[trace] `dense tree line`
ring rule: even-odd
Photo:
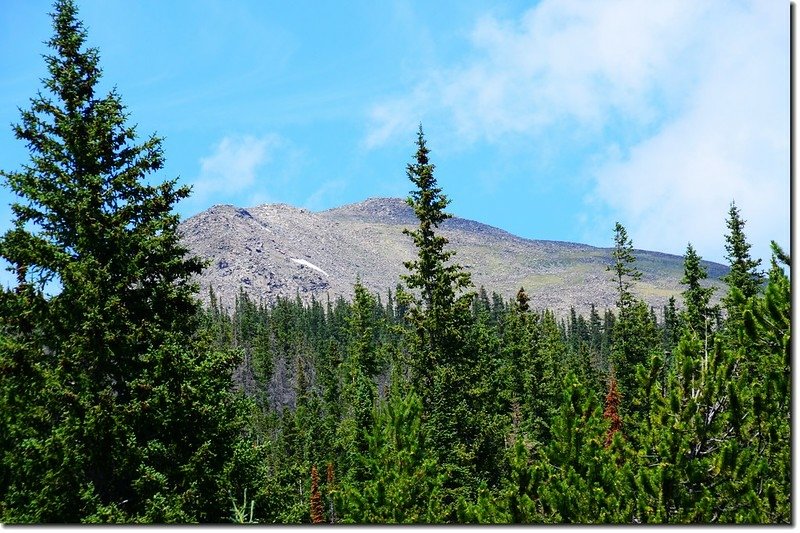
[[[420,223],[406,232],[418,251],[395,290],[373,295],[357,280],[352,301],[283,299],[269,307],[241,292],[232,309],[223,308],[212,290],[206,309],[199,306],[191,279],[204,266],[180,245],[173,205],[190,192],[171,181],[149,186],[144,178],[164,165],[159,137],[137,144],[118,94],[94,95],[100,74],[96,50],[84,48],[85,33],[71,0],[58,0],[53,16],[55,31],[45,84],[50,96],[39,94],[14,131],[31,149],[30,165],[2,175],[21,201],[13,205],[14,227],[0,238],[0,255],[12,265],[18,284],[0,292],[0,515],[2,522],[516,523],[787,523],[791,520],[790,447],[790,308],[789,257],[775,244],[767,273],[750,256],[740,211],[731,203],[725,240],[730,268],[721,305],[714,305],[700,256],[689,243],[684,261],[683,293],[657,312],[636,296],[637,260],[625,227],[617,223],[607,271],[618,292],[616,308],[559,317],[530,299],[522,287],[511,301],[475,286],[439,231],[449,201],[437,183],[422,127],[407,174],[414,188],[408,200]]]
[[[534,306],[522,288],[512,301],[480,290],[457,292],[469,282],[445,248],[418,243],[419,260],[409,263],[409,284],[386,294],[386,304],[357,284],[354,301],[310,302],[282,300],[274,307],[258,305],[241,292],[230,316],[212,305],[207,319],[223,340],[219,348],[235,346],[258,371],[245,381],[257,383],[263,441],[272,443],[268,462],[294,472],[280,489],[268,472],[252,497],[263,521],[309,521],[310,471],[324,468],[331,472],[330,483],[319,485],[328,502],[322,515],[329,522],[746,523],[788,522],[791,514],[789,469],[790,287],[785,271],[790,259],[773,243],[773,260],[765,280],[746,298],[731,274],[723,312],[711,303],[712,289],[703,285],[708,273],[690,243],[685,254],[682,305],[672,299],[658,314],[635,296],[636,260],[624,227],[617,224],[609,279],[619,290],[617,310],[591,311],[588,319],[574,312],[563,318]],[[431,179],[433,215],[417,214],[440,222],[446,201]],[[428,154],[421,132],[411,175]],[[729,224],[744,226],[737,209],[732,205]],[[750,260],[748,280],[758,279],[757,265]],[[730,263],[747,263],[730,248]],[[271,502],[278,492],[285,505],[276,509]],[[425,197],[419,189],[409,203]]]

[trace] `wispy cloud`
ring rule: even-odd
[[[699,66],[697,86],[688,94],[685,109],[656,133],[636,145],[624,156],[612,157],[593,174],[596,184],[592,194],[612,209],[615,217],[626,220],[638,247],[681,252],[689,240],[712,259],[721,260],[724,256],[725,219],[730,201],[734,199],[748,221],[746,231],[755,255],[765,259],[769,257],[769,241],[774,239],[788,246],[790,220],[789,215],[788,8],[763,2],[756,2],[744,8],[736,6],[720,11],[704,33],[705,60]],[[611,219],[606,219],[602,225],[610,227]]]
[[[423,80],[407,95],[377,103],[371,110],[372,127],[367,136],[368,144],[378,145],[399,134],[406,135],[407,122],[418,122],[422,116],[431,115],[452,123],[460,137],[470,139],[495,139],[506,134],[537,133],[566,117],[600,129],[613,113],[624,113],[629,119],[648,120],[658,111],[653,98],[692,82],[692,76],[677,66],[693,63],[692,46],[708,12],[708,4],[686,1],[648,3],[635,0],[588,2],[573,0],[545,0],[515,20],[502,20],[487,15],[477,21],[471,33],[472,54],[459,65],[426,71]]]
[[[729,202],[734,198],[747,219],[750,241],[761,243],[756,253],[766,257],[769,239],[788,241],[789,220],[788,179],[788,6],[781,3],[676,0],[671,2],[544,0],[515,19],[502,19],[487,15],[476,22],[471,33],[471,51],[461,63],[428,70],[407,94],[377,102],[370,110],[370,127],[364,142],[370,149],[406,137],[420,120],[438,125],[453,144],[502,143],[511,138],[527,138],[533,143],[547,143],[555,136],[593,146],[583,170],[594,212],[587,216],[587,239],[594,242],[610,241],[599,233],[617,218],[628,226],[637,246],[681,253],[690,239],[708,257],[721,261],[725,218]]]
[[[196,196],[208,199],[218,196],[225,196],[241,193],[256,186],[257,170],[265,164],[271,156],[270,151],[280,143],[279,137],[273,135],[259,138],[251,136],[233,137],[225,137],[215,146],[211,155],[200,158],[200,173],[194,184],[194,191]]]
[[[324,181],[312,194],[307,197],[303,204],[305,208],[312,210],[324,209],[336,204],[345,188],[346,184],[344,179]]]
[[[369,112],[372,124],[363,142],[364,146],[369,149],[375,148],[384,144],[401,133],[407,133],[414,130],[415,120],[418,124],[422,108],[428,100],[428,96],[420,96],[423,92],[422,86],[415,89],[416,96],[398,98],[374,105]]]

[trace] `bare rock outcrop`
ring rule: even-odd
[[[412,210],[403,200],[394,198],[373,198],[362,202],[319,212],[313,212],[283,204],[268,204],[244,209],[228,205],[217,205],[184,221],[181,226],[183,241],[192,254],[210,260],[210,265],[199,278],[202,299],[206,300],[211,286],[224,306],[231,306],[239,291],[243,290],[256,300],[271,304],[279,297],[323,300],[340,296],[351,298],[356,278],[372,291],[385,295],[388,289],[394,290],[404,270],[403,262],[412,259],[415,253],[411,239],[402,233],[403,227],[414,228],[417,224]],[[483,286],[510,299],[524,285],[534,308],[550,308],[562,316],[572,307],[586,315],[592,302],[601,310],[615,305],[614,285],[605,267],[611,262],[611,250],[573,243],[523,239],[497,228],[466,219],[454,218],[443,223],[441,230],[456,254],[455,260],[469,269],[476,288]],[[659,310],[673,294],[680,302],[682,263],[680,256],[637,250],[638,265],[644,277],[635,287],[638,294]],[[719,277],[728,269],[715,263],[706,263],[712,284],[722,287]]]

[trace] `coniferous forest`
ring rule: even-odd
[[[741,211],[731,202],[724,241],[730,268],[721,301],[706,284],[706,272],[692,244],[685,249],[683,292],[662,309],[653,309],[636,296],[637,266],[633,245],[623,224],[609,230],[608,282],[617,289],[617,307],[560,317],[531,301],[522,287],[511,301],[473,283],[437,228],[448,216],[448,199],[438,183],[421,126],[407,172],[417,227],[406,232],[418,251],[401,280],[388,280],[385,294],[371,294],[357,280],[353,301],[284,299],[269,307],[241,293],[233,309],[223,308],[212,292],[209,307],[201,306],[193,278],[205,265],[182,248],[174,206],[191,190],[154,177],[165,161],[160,137],[139,138],[116,91],[98,95],[99,52],[91,47],[72,0],[56,1],[47,77],[13,131],[30,151],[30,161],[19,170],[1,172],[6,185],[15,195],[13,227],[0,238],[0,256],[11,265],[17,285],[0,291],[0,519],[3,523],[82,522],[153,523],[670,523],[787,523],[791,522],[790,421],[790,291],[788,255],[775,243],[769,266],[751,258]]]

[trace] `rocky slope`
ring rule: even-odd
[[[415,252],[410,238],[402,234],[402,228],[417,226],[413,211],[400,199],[374,198],[362,202],[320,212],[313,212],[283,204],[269,204],[245,209],[226,205],[215,206],[183,222],[181,226],[184,242],[192,253],[212,261],[200,278],[201,296],[207,300],[210,285],[225,306],[230,306],[241,287],[254,299],[272,303],[278,296],[322,299],[352,296],[353,285],[357,278],[371,290],[385,296],[387,289],[394,289],[405,270],[402,263],[413,258]],[[453,218],[443,224],[441,231],[450,241],[449,248],[456,250],[455,260],[469,269],[476,287],[483,286],[508,298],[524,285],[534,307],[552,309],[563,315],[573,306],[586,315],[592,302],[600,309],[615,306],[614,286],[606,269],[611,260],[611,249],[572,243],[524,239],[494,227],[461,218]],[[682,257],[637,249],[637,265],[644,275],[636,287],[637,294],[659,309],[673,294],[680,300],[682,269]],[[720,264],[707,263],[712,285],[719,286],[716,297],[721,296],[723,284],[717,279],[728,270]]]

